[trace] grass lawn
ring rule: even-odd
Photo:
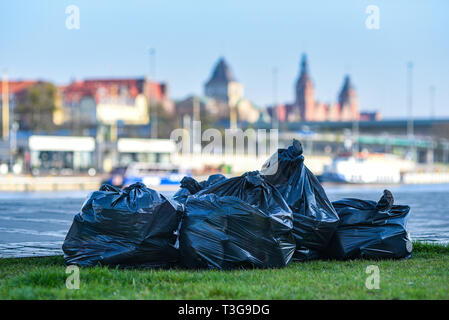
[[[220,271],[158,270],[121,270],[113,268],[100,267],[80,269],[80,290],[68,290],[65,284],[67,276],[63,256],[35,258],[0,259],[0,299],[449,299],[449,246],[414,243],[413,257],[408,260],[395,261],[391,260],[377,261],[316,261],[304,263],[292,263],[289,267],[282,269]],[[380,288],[368,290],[365,286],[365,282],[368,275],[365,268],[370,265],[378,265],[380,273]]]

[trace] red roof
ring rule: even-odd
[[[8,88],[9,94],[15,94],[22,91],[35,84],[38,81],[8,81]],[[3,86],[3,81],[0,81],[0,94],[2,94]]]
[[[93,97],[97,103],[104,97],[124,96],[135,99],[138,94],[145,93],[144,88],[145,80],[142,78],[130,78],[128,79],[92,79],[73,82],[67,86],[61,87],[60,88],[62,92],[66,103],[77,102],[84,97],[88,96]],[[151,98],[158,100],[163,100],[165,97],[165,88],[164,84],[152,82],[151,81],[150,86]],[[126,92],[122,92],[122,90],[126,90]]]

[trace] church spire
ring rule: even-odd
[[[338,101],[340,108],[341,116],[341,120],[346,121],[354,120],[359,118],[358,101],[355,89],[352,83],[349,75],[345,75],[342,87],[338,97]]]
[[[300,77],[304,77],[308,78],[309,76],[308,64],[307,60],[307,56],[304,52],[302,55],[301,62]]]
[[[345,75],[342,87],[339,96],[339,103],[341,107],[346,106],[344,105],[349,105],[351,101],[350,101],[352,97],[351,97],[355,92],[349,75]]]
[[[303,121],[312,121],[314,117],[315,103],[313,85],[311,78],[309,74],[309,70],[306,53],[304,53],[301,58],[300,67],[300,73],[296,83],[296,89],[295,87],[296,95],[296,104],[298,108],[299,118]]]
[[[343,88],[342,86],[342,91],[350,91],[348,90],[353,89],[353,86],[349,75],[345,75],[344,79]]]

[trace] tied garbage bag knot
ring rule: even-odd
[[[392,194],[389,190],[384,190],[382,196],[376,205],[376,209],[379,211],[387,211],[391,209],[393,205],[394,201],[394,198]]]
[[[240,176],[227,179],[214,184],[204,189],[197,193],[198,196],[212,193],[221,196],[232,196],[237,198],[264,211],[273,212],[281,210],[291,213],[291,211],[281,194],[273,185],[262,177],[259,171],[250,171],[252,172],[247,172]]]
[[[184,204],[189,196],[193,195],[206,188],[218,182],[225,180],[227,178],[221,174],[214,174],[210,175],[206,181],[198,182],[192,177],[184,177],[181,181],[180,188],[173,197],[173,199],[180,203]]]

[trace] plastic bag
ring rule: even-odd
[[[370,259],[392,259],[407,258],[411,257],[412,247],[412,243],[409,235],[406,229],[406,225],[409,214],[410,207],[405,205],[393,205],[394,199],[390,191],[385,190],[381,198],[378,202],[366,200],[354,199],[350,198],[332,202],[340,217],[340,223],[330,243],[328,250],[328,257],[336,259],[353,259],[357,258]]]
[[[182,213],[177,211],[177,204],[171,202],[155,191],[148,188],[143,183],[136,183],[122,190],[113,186],[105,185],[90,195],[83,205],[80,212],[75,217],[63,244],[64,257],[67,264],[73,264],[82,266],[109,265],[151,267],[165,267],[177,262],[179,258],[179,253],[175,246],[178,237],[173,233],[177,230]]]
[[[210,186],[215,183],[226,180],[225,176],[221,174],[214,174],[210,175],[206,181],[198,182],[192,177],[185,177],[181,180],[181,184],[180,188],[173,197],[173,199],[181,203],[185,203],[189,195],[193,195],[202,190]]]
[[[263,180],[257,172],[251,172],[238,177],[232,178],[216,183],[209,187],[188,198],[185,206],[186,214],[182,221],[179,242],[182,263],[187,267],[194,268],[226,269],[258,267],[262,268],[286,266],[290,262],[295,249],[295,240],[292,234],[292,213],[278,191],[268,183]]]
[[[264,178],[275,186],[286,201],[293,213],[294,224],[293,233],[296,239],[297,248],[294,255],[293,259],[299,261],[315,259],[321,257],[337,227],[339,219],[337,214],[320,183],[313,173],[304,165],[303,149],[299,141],[293,140],[293,144],[286,149],[280,149],[267,160],[263,166],[261,172]]]
[[[212,193],[221,196],[234,196],[249,204],[253,205],[264,211],[271,213],[280,210],[291,213],[290,209],[282,196],[276,188],[270,183],[264,180],[258,171],[253,171],[251,172],[247,172],[240,176],[227,179],[213,184],[197,193],[197,195],[210,194]]]

